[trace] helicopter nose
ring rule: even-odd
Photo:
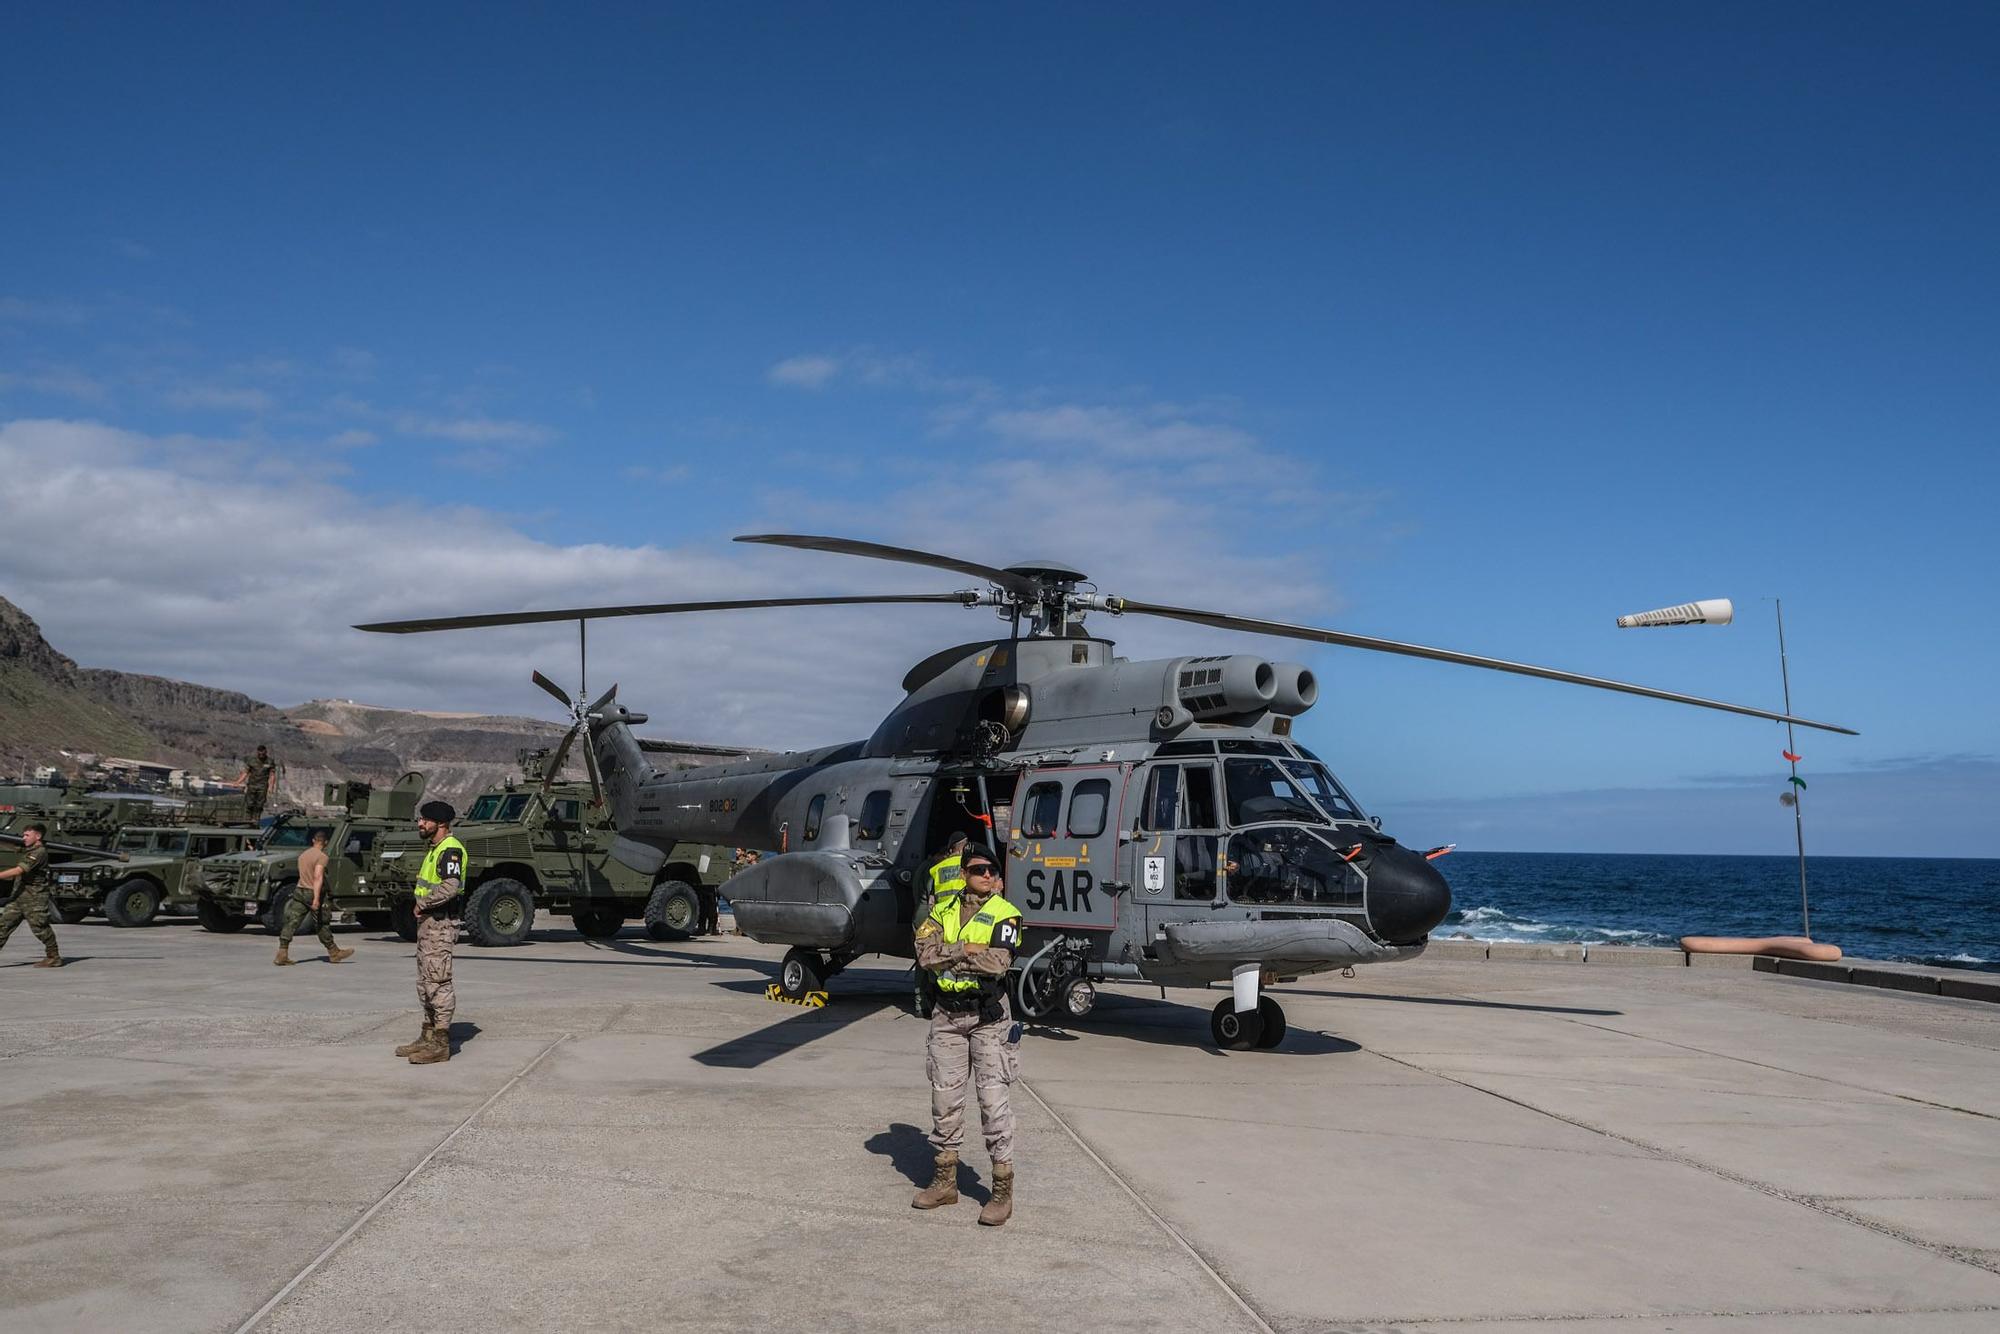
[[[1391,944],[1413,944],[1420,941],[1447,916],[1451,909],[1451,892],[1448,884],[1432,863],[1418,853],[1395,843],[1378,848],[1368,867],[1367,908],[1369,922],[1377,937]]]

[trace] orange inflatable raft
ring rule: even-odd
[[[1843,956],[1839,946],[1815,942],[1808,937],[1790,936],[1754,938],[1688,936],[1680,939],[1680,948],[1691,953],[1750,954],[1824,962],[1836,961]]]

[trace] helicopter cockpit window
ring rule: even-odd
[[[1069,836],[1081,838],[1095,838],[1102,834],[1106,826],[1110,784],[1107,779],[1098,778],[1079,781],[1071,793],[1067,828]]]
[[[1217,743],[1223,754],[1252,754],[1289,756],[1290,753],[1283,744],[1277,742],[1247,738],[1224,738]]]
[[[1149,776],[1147,793],[1142,810],[1142,827],[1149,830],[1171,831],[1177,828],[1180,787],[1180,768],[1176,765],[1161,765],[1153,768]]]
[[[1242,826],[1273,821],[1325,824],[1327,819],[1276,762],[1261,758],[1251,759],[1233,758],[1225,761],[1225,777],[1231,825]]]
[[[821,831],[822,819],[826,802],[826,797],[824,793],[813,796],[807,807],[802,841],[809,843],[816,841]]]
[[[1215,773],[1213,764],[1195,764],[1184,767],[1185,800],[1183,814],[1183,827],[1190,829],[1217,829],[1221,827],[1215,793]]]
[[[1307,830],[1278,826],[1239,833],[1229,838],[1225,870],[1229,900],[1241,903],[1300,905],[1330,908],[1361,907],[1363,900],[1363,881],[1326,841]]]
[[[503,800],[497,819],[504,821],[517,821],[526,809],[531,798],[529,794],[522,793],[508,796]]]
[[[1155,751],[1155,756],[1161,758],[1197,755],[1212,756],[1215,752],[1215,743],[1208,740],[1179,740],[1161,744]]]
[[[1361,820],[1365,818],[1359,809],[1322,764],[1313,763],[1288,762],[1285,766],[1286,770],[1325,812],[1337,820]]]
[[[870,792],[863,802],[855,831],[855,838],[866,841],[880,840],[884,831],[889,812],[892,793],[887,788]]]
[[[496,794],[488,794],[477,799],[464,819],[468,822],[490,821],[496,818],[503,798]]]
[[[1057,829],[1061,803],[1061,783],[1045,782],[1032,785],[1022,806],[1022,834],[1029,838],[1045,838],[1053,836]]]

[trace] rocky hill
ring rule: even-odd
[[[280,792],[288,803],[317,804],[327,779],[353,777],[383,783],[412,768],[427,774],[427,791],[455,802],[515,771],[517,750],[555,744],[565,729],[559,724],[532,718],[386,709],[338,700],[319,700],[283,710],[240,693],[121,671],[81,667],[49,645],[33,620],[12,603],[0,597],[0,773],[24,774],[43,764],[74,773],[77,762],[62,752],[85,752],[163,763],[232,780],[255,745],[264,744],[281,763]],[[675,763],[670,742],[658,764]]]

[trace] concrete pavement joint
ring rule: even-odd
[[[1756,1180],[1678,1152],[1531,1103],[1441,1072],[1427,1071],[1456,1084],[1527,1110],[1642,1150],[1670,1162],[1693,1169],[1780,1200],[1809,1209],[1950,1260],[2000,1275],[2000,1264],[1988,1253],[1936,1243],[1855,1213],[1823,1202],[1820,1198],[1788,1191],[1774,1184]],[[1391,1061],[1399,1058],[1378,1053]]]
[[[378,1214],[475,1120],[515,1087],[572,1034],[565,1033],[553,1040],[460,1122],[356,1220],[240,1326],[233,1334],[247,1334]]]
[[[1026,1091],[1087,1156],[1102,1169],[1141,1210],[1152,1221],[1174,1241],[1254,1324],[1264,1334],[1277,1334],[1272,1326],[1255,1310],[1241,1293],[1224,1278],[1177,1228],[1150,1205],[1122,1175],[1114,1168],[1026,1081],[1017,1079],[1016,1086]]]

